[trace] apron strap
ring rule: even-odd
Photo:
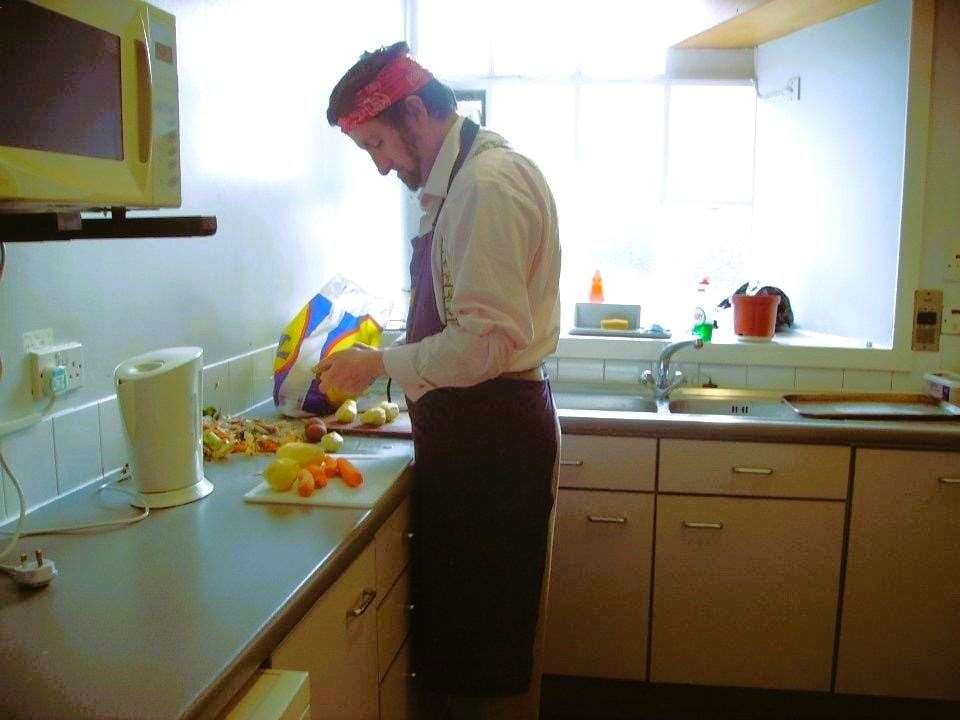
[[[460,131],[460,150],[451,171],[448,182],[447,193],[443,198],[435,216],[431,228],[431,232],[434,230],[453,182],[471,149],[479,131],[479,126],[469,118],[465,118]]]
[[[447,193],[442,200],[434,220],[435,227],[455,177],[461,168],[473,146],[480,128],[476,123],[469,118],[465,118],[460,130],[460,149],[456,159],[448,182]],[[453,284],[452,277],[449,272],[445,254],[443,238],[439,237],[439,245],[443,315],[441,319],[444,325],[449,324],[457,324],[458,320],[450,308],[453,292]]]

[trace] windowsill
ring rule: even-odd
[[[867,347],[866,340],[830,335],[795,329],[777,333],[770,342],[755,342],[745,341],[730,333],[717,332],[710,343],[697,352],[697,362],[704,363],[785,366],[833,367],[884,370],[911,370],[909,351],[901,354],[890,347]],[[685,340],[692,337],[675,334],[670,340],[638,338],[574,336],[562,331],[556,356],[574,358],[596,358],[626,360],[655,360],[661,349],[670,342]]]

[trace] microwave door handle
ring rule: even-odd
[[[149,163],[152,154],[153,116],[153,77],[151,59],[149,51],[149,32],[146,25],[146,20],[141,18],[142,37],[134,40],[136,55],[137,77],[137,97],[139,160],[143,163]]]

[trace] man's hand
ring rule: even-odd
[[[381,351],[359,342],[351,347],[332,354],[322,360],[315,369],[320,391],[331,396],[344,395],[357,396],[376,379],[385,373]]]

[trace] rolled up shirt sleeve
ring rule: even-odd
[[[540,255],[537,251],[544,238],[544,217],[536,199],[520,184],[505,182],[500,178],[481,178],[450,195],[433,241],[443,243],[445,263],[440,268],[441,286],[437,292],[446,292],[449,298],[444,328],[440,333],[410,344],[395,346],[384,350],[384,364],[388,374],[399,383],[410,398],[415,400],[432,388],[470,386],[512,370],[527,369],[515,367],[518,357],[533,341],[535,333],[528,279],[538,269],[531,264]]]

